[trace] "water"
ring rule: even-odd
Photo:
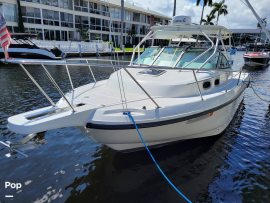
[[[93,142],[76,128],[50,130],[23,149],[30,157],[25,158],[17,154],[7,158],[8,150],[0,145],[0,202],[96,202],[100,203],[145,202],[185,202],[168,185],[158,172],[145,151],[126,154],[114,151],[102,145]],[[249,87],[245,92],[245,98],[231,125],[222,135],[213,137],[186,141],[152,150],[154,155],[164,170],[174,183],[194,202],[270,202],[270,113],[267,104],[258,99]],[[0,87],[1,91],[0,106],[0,139],[15,141],[20,139],[24,136],[8,131],[6,125],[9,116],[49,105],[45,98],[39,92],[18,66],[0,65]],[[259,70],[249,70],[256,81],[256,87],[263,97],[270,100],[268,89],[270,85],[270,70],[266,68]],[[29,70],[55,101],[60,97],[48,83],[40,68],[30,66]],[[87,68],[72,68],[71,74],[76,86],[92,81]],[[61,67],[49,67],[50,71],[62,88],[67,92],[70,88],[65,70]],[[17,191],[4,189],[4,181],[16,183],[22,183],[22,188]],[[110,71],[94,71],[100,80],[108,77]],[[237,53],[235,65],[236,69],[243,63],[241,53]],[[5,198],[4,195],[14,195],[14,198]]]

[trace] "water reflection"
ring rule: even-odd
[[[92,162],[87,175],[77,179],[71,184],[66,187],[67,189],[71,188],[71,195],[68,197],[67,202],[83,202],[87,201],[94,202],[128,202],[157,202],[181,202],[183,201],[173,189],[169,186],[156,169],[154,165],[151,161],[146,151],[142,151],[131,153],[121,153],[113,151],[103,146],[95,155],[101,158]],[[224,148],[224,143],[230,142],[232,146],[237,136],[236,129],[239,127],[243,113],[244,105],[242,105],[238,112],[238,116],[233,121],[231,125],[222,135],[206,138],[180,142],[157,149],[151,149],[154,155],[166,173],[181,190],[194,202],[204,202],[208,200],[208,185],[219,175],[221,166],[230,152],[231,148]]]

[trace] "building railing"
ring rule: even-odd
[[[40,40],[32,40],[36,45],[42,48],[51,49],[55,47],[57,47],[62,51],[66,53],[96,53],[96,52],[100,53],[105,52],[109,52],[111,51],[111,47],[109,43],[109,42],[98,41],[90,42],[86,42],[66,41],[58,41]]]

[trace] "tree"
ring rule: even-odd
[[[215,19],[215,15],[208,14],[210,15],[206,15],[206,19],[202,19],[202,21],[204,24],[205,25],[213,25],[215,24],[211,21]]]
[[[211,15],[215,15],[217,12],[217,21],[216,25],[218,25],[219,17],[221,15],[227,16],[226,15],[228,14],[227,5],[225,5],[225,0],[223,0],[217,3],[216,1],[213,5],[212,4],[213,9],[210,14]]]
[[[202,1],[203,2],[203,6],[201,14],[200,25],[202,24],[203,16],[205,7],[208,5],[208,6],[212,6],[212,0],[201,0],[197,0],[196,5],[199,6],[201,2]]]
[[[20,33],[24,33],[25,31],[24,25],[23,22],[22,13],[21,9],[20,0],[17,0],[18,12],[18,28]]]
[[[176,0],[174,0],[174,3],[173,16],[177,15],[176,14]]]

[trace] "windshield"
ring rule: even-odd
[[[210,51],[206,53],[197,60],[196,61],[189,64],[190,62],[204,52],[206,50],[198,49],[191,49],[184,53],[181,59],[178,63],[176,67],[181,68],[195,69],[199,69],[206,60],[212,55],[214,51]],[[201,68],[206,69],[211,69],[216,68],[216,67],[218,60],[218,52]]]
[[[209,51],[205,54],[206,49],[198,48],[188,48],[185,52],[185,49],[181,47],[165,47],[160,54],[158,53],[162,50],[161,49],[160,47],[152,47],[145,49],[145,50],[140,56],[140,64],[146,65],[163,66],[180,68],[193,69],[200,69],[198,68],[207,69],[213,69],[217,68],[217,64],[220,63],[219,60],[219,54],[218,50],[212,57],[214,50]],[[197,57],[200,56],[197,60],[191,63],[189,63]],[[138,65],[138,58],[133,62]],[[212,56],[211,60],[209,57]],[[201,66],[204,64],[203,68]],[[175,63],[177,63],[176,65],[175,67]],[[199,55],[204,54],[201,56]],[[207,61],[206,63],[204,62]]]
[[[165,47],[161,54],[155,62],[154,65],[161,66],[167,66],[169,67],[174,66],[183,49],[184,48],[172,47]]]
[[[150,48],[146,48],[144,52],[140,55],[140,64],[147,65],[152,65],[152,64],[154,61],[159,52],[160,52],[161,48],[159,47],[148,47]],[[135,64],[139,64],[138,57],[134,62]]]

